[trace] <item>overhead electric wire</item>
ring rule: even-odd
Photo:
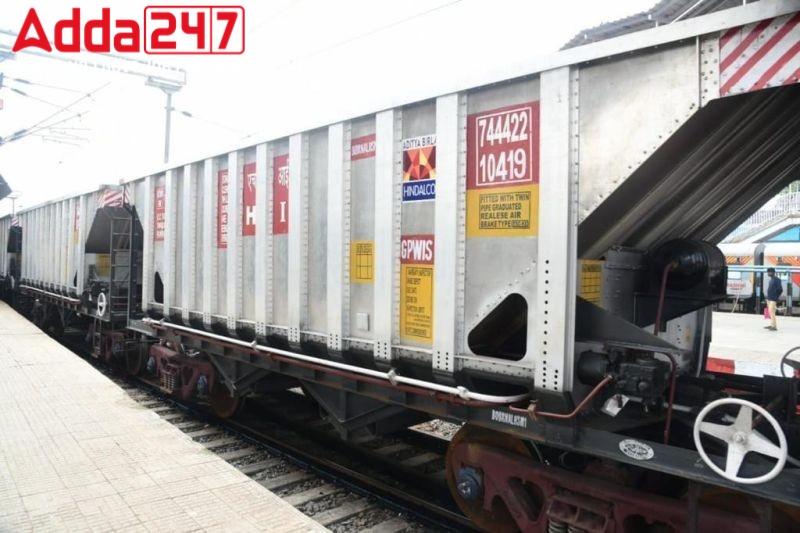
[[[79,118],[88,113],[88,109],[87,111],[76,113],[70,116],[60,120],[51,124],[41,126],[37,128],[28,130],[27,134],[32,134],[44,130],[52,128],[52,127],[75,118]]]
[[[85,127],[75,126],[62,126],[57,129],[62,130],[75,130],[88,131],[92,128]]]
[[[5,78],[7,80],[11,80],[18,83],[40,87],[45,88],[69,92],[77,93],[81,93],[84,91],[64,87],[46,84],[41,83],[21,78],[17,78],[6,75]]]
[[[63,107],[59,110],[48,116],[36,123],[32,125],[29,129],[35,128],[48,120],[69,109],[80,102],[87,98],[91,98],[95,94],[106,87],[112,83],[107,81],[106,83],[87,93]]]
[[[37,133],[40,131],[45,130],[57,125],[82,116],[88,113],[90,111],[84,111],[86,112],[77,113],[65,118],[51,124],[40,126],[37,128],[28,128],[16,131],[6,138],[0,138],[0,146],[16,141],[20,140],[26,137]]]
[[[8,136],[10,138],[0,138],[0,145],[19,140],[28,135],[49,127],[65,122],[67,119],[43,126],[42,125],[51,119],[68,110],[87,98],[91,98],[95,94],[112,83],[108,82],[83,95],[65,106],[62,107],[43,119],[28,127],[17,131]],[[68,118],[78,117],[85,113],[79,113]]]
[[[9,90],[24,97],[55,107],[60,108],[61,105],[49,101],[29,94],[19,89],[12,87],[5,87]]]
[[[38,130],[42,133],[35,133],[32,135],[45,136],[67,140],[82,141],[89,142],[88,138],[76,135],[68,134],[57,131],[48,128],[44,128],[46,129]]]
[[[36,135],[41,137],[42,142],[48,142],[53,143],[73,146],[78,147],[83,146],[78,143],[60,140],[56,138],[52,138],[42,135]]]

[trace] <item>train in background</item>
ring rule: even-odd
[[[725,256],[728,267],[727,298],[716,305],[717,310],[752,313],[762,313],[766,303],[765,295],[768,282],[766,269],[771,267],[776,269],[776,274],[783,283],[783,293],[780,298],[778,308],[780,314],[788,316],[800,316],[800,215],[785,217],[739,242],[722,243],[719,247]]]

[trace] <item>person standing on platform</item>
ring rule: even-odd
[[[766,270],[769,277],[769,281],[766,293],[767,306],[770,316],[771,323],[764,328],[774,331],[777,331],[777,323],[776,316],[777,302],[783,292],[783,288],[781,280],[777,276],[774,268],[771,267]]]

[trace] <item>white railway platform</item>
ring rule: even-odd
[[[123,390],[82,359],[53,340],[0,301],[0,532],[57,531],[324,531],[324,528],[145,408],[138,405]]]
[[[763,328],[770,323],[758,314],[715,312],[713,316],[713,337],[709,352],[710,362],[709,369],[751,376],[780,375],[780,359],[789,349],[800,345],[800,317],[790,317],[779,315],[777,319],[778,331],[771,331]],[[794,354],[793,359],[800,360],[800,351]]]

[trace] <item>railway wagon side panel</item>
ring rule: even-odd
[[[83,250],[83,241],[77,230],[82,196],[54,201],[19,213],[17,218],[24,233],[22,257],[22,279],[26,282],[44,289],[76,293],[82,277],[79,273],[79,265],[82,260]],[[4,232],[4,242],[8,235],[8,227]],[[11,226],[9,216],[7,226]],[[27,260],[28,266],[23,265]]]
[[[334,351],[352,347],[375,351],[375,357],[389,363],[397,356],[428,360],[436,372],[449,376],[465,367],[531,379],[538,346],[537,281],[540,269],[536,262],[540,204],[540,78],[532,77],[489,88],[451,95],[392,110],[380,127],[374,115],[199,161],[132,183],[132,194],[145,228],[144,272],[147,307],[164,314],[203,317],[207,326],[218,323],[234,334],[238,328],[254,328],[259,335],[277,334],[292,343],[308,340],[328,343]],[[490,344],[501,328],[502,344]],[[384,351],[374,339],[394,347]],[[513,314],[512,325],[499,325]],[[379,283],[383,298],[374,297]],[[551,190],[561,188],[552,179]]]
[[[349,312],[344,302],[339,306],[346,317],[350,336],[355,339],[370,340],[374,338],[375,323],[374,308],[375,280],[375,253],[376,153],[375,117],[370,116],[353,121],[342,129],[350,135],[343,135],[341,143],[345,153],[339,158],[343,165],[341,182],[332,183],[329,194],[332,198],[329,211],[336,209],[337,204],[341,205],[343,210],[341,217],[342,236],[331,241],[328,246],[338,245],[344,254],[349,250],[349,256],[341,258],[347,261],[339,272],[349,299]],[[392,197],[395,193],[392,187],[382,192]],[[333,189],[336,185],[342,192],[338,196]],[[336,305],[332,305],[331,316],[336,314]],[[395,147],[389,147],[389,151],[392,155]],[[331,335],[337,333],[330,327]]]
[[[270,289],[272,309],[272,332],[286,337],[288,318],[288,274],[289,270],[288,255],[288,234],[290,226],[290,214],[293,208],[290,201],[289,191],[291,186],[291,173],[293,169],[290,165],[290,153],[289,138],[270,143],[271,153],[270,158],[272,173],[266,177],[272,185],[273,200],[271,204],[272,215],[271,219],[272,227],[272,235],[266,239],[268,247],[271,240],[272,269],[272,280]]]
[[[259,230],[256,220],[256,210],[264,207],[258,205],[256,198],[258,181],[257,180],[257,169],[258,165],[256,149],[252,147],[243,151],[243,163],[241,173],[241,180],[240,213],[236,215],[240,221],[241,253],[240,265],[242,288],[240,316],[251,323],[255,323],[255,296],[252,288],[255,284],[256,261],[255,256],[256,236]],[[267,231],[262,226],[261,231]],[[244,288],[251,288],[251,290],[244,290]]]
[[[306,198],[307,228],[304,237],[306,241],[307,254],[306,258],[308,286],[303,297],[307,311],[305,319],[306,329],[320,335],[319,340],[326,342],[328,333],[327,314],[327,292],[328,272],[327,265],[328,185],[329,145],[328,128],[311,131],[308,135],[308,180]]]
[[[464,292],[464,320],[463,341],[467,353],[522,361],[518,364],[532,367],[536,358],[537,263],[540,200],[539,185],[541,172],[540,153],[540,82],[537,76],[523,81],[472,91],[466,95],[465,161],[465,263],[462,267],[467,276]],[[495,308],[502,313],[501,323],[493,322],[490,315]]]

